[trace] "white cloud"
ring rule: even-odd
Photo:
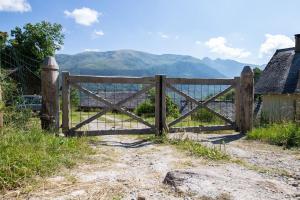
[[[85,52],[100,52],[100,49],[91,49],[87,48],[89,49],[84,49]]]
[[[28,0],[0,0],[0,11],[17,12],[26,12],[31,11],[31,5],[26,1]]]
[[[161,32],[158,32],[158,34],[161,38],[165,39],[169,39],[169,35],[166,34]]]
[[[280,34],[275,35],[267,34],[264,36],[266,37],[265,41],[261,44],[259,52],[259,57],[261,58],[265,55],[269,55],[271,54],[277,49],[292,47],[294,47],[294,41],[290,38],[287,36]]]
[[[199,45],[203,43],[201,41],[197,41],[196,40],[195,44]]]
[[[230,46],[227,42],[226,38],[222,37],[215,37],[217,38],[212,38],[208,40],[205,44],[210,50],[211,52],[216,53],[224,57],[228,58],[239,59],[249,57],[251,54],[251,52],[245,50],[240,48],[234,48]]]
[[[71,12],[67,10],[64,11],[64,13],[67,17],[74,18],[76,23],[86,26],[89,26],[99,21],[98,18],[101,14],[95,10],[89,8],[83,7],[79,9],[75,9]]]
[[[94,39],[99,38],[99,37],[104,36],[104,32],[101,30],[94,30],[91,36],[93,40]]]

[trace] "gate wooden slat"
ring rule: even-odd
[[[167,83],[172,84],[183,84],[200,85],[234,85],[235,83],[234,79],[208,79],[190,78],[167,78]]]
[[[169,133],[173,133],[186,131],[187,132],[194,132],[211,131],[227,130],[231,130],[235,128],[235,126],[231,125],[214,125],[210,126],[203,126],[187,127],[182,128],[180,127],[172,127],[169,129]]]
[[[154,133],[154,129],[150,128],[146,128],[144,129],[130,129],[112,130],[101,130],[83,131],[77,131],[74,133],[72,133],[76,136],[92,136],[109,135],[128,135],[145,134],[152,134]]]
[[[86,94],[86,95],[90,95],[93,98],[105,104],[113,109],[119,110],[121,112],[133,118],[139,122],[151,128],[154,128],[154,126],[141,118],[138,116],[124,109],[119,106],[115,105],[101,97],[95,94],[88,90],[89,89],[84,88],[76,83],[72,83],[72,86],[76,88],[80,91]]]
[[[73,75],[71,76],[70,77],[70,83],[115,83],[134,84],[151,84],[155,83],[155,79],[152,77],[127,77],[109,76],[96,76],[78,75]]]
[[[182,96],[194,103],[198,105],[197,106],[188,112],[181,116],[176,119],[168,124],[168,126],[172,126],[176,124],[181,121],[187,117],[192,114],[201,107],[205,108],[206,109],[216,115],[220,118],[229,123],[231,124],[235,123],[233,121],[215,111],[208,107],[207,104],[219,97],[223,95],[229,91],[234,88],[232,85],[227,88],[221,92],[208,99],[202,103],[186,94],[180,91],[169,83],[167,83],[167,87]]]
[[[111,111],[112,109],[111,107],[107,107],[102,111],[83,121],[79,123],[71,129],[72,131],[76,130],[89,123],[105,114],[107,112]],[[121,106],[127,102],[147,92],[154,87],[154,84],[152,84],[148,86],[139,91],[128,97],[120,101],[115,105],[117,106]]]

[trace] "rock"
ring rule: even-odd
[[[165,177],[163,183],[171,186],[175,188],[176,189],[177,187],[182,185],[184,181],[192,177],[190,176],[195,176],[199,174],[197,174],[192,172],[184,171],[170,171],[172,172],[168,172]]]
[[[138,195],[137,200],[146,200],[146,198],[142,196]]]

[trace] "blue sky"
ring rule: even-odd
[[[84,51],[102,51],[122,49],[134,49],[159,54],[168,53],[189,55],[201,58],[205,57],[234,59],[240,61],[259,64],[266,63],[276,48],[290,47],[294,45],[294,33],[300,33],[299,21],[300,17],[299,9],[300,5],[300,0],[288,0],[282,1],[266,0],[136,0],[34,0],[0,0],[0,31],[8,31],[16,26],[21,26],[29,22],[33,23],[45,20],[62,24],[65,32],[65,43],[60,53],[74,54]]]

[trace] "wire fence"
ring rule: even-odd
[[[208,125],[224,125],[228,123],[210,111],[204,106],[200,106],[172,90],[167,88],[167,95],[176,105],[179,111],[179,116],[185,115],[187,113],[191,114],[178,123],[173,126],[175,127],[194,127]],[[212,97],[220,93],[231,85],[205,85],[175,84],[174,87],[181,92],[191,97],[196,100],[200,103],[204,103]],[[235,92],[233,89],[225,94],[208,103],[206,106],[215,112],[233,121],[235,120],[235,113],[234,96]],[[169,123],[173,121],[175,116],[171,114],[167,117],[167,122]]]
[[[80,91],[72,89],[71,102],[71,111],[70,113],[71,127],[75,126],[81,122],[95,115],[100,112],[107,111],[102,115],[88,124],[84,126],[79,129],[80,131],[93,130],[113,130],[136,129],[140,129],[148,127],[129,116],[119,111],[110,109],[107,105],[100,101],[98,101],[91,96],[84,93]],[[103,98],[113,104],[117,104],[121,101],[131,96],[143,88],[150,85],[144,84],[124,84],[92,83],[80,83],[80,87],[87,88],[91,92]],[[147,92],[129,101],[122,105],[122,108],[143,118],[149,122],[150,124],[154,124],[154,109],[152,112],[152,116],[147,110],[143,113],[137,113],[139,108],[148,103],[151,104],[151,95]],[[77,102],[73,101],[78,98]]]

